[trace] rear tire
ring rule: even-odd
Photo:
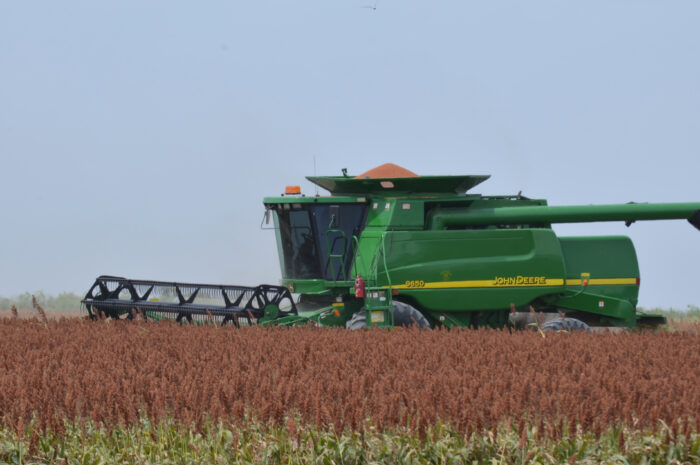
[[[560,318],[562,317],[548,321],[543,324],[541,329],[544,331],[566,331],[570,332],[577,331],[587,331],[592,334],[591,328],[585,323],[577,319],[573,318]]]
[[[409,327],[414,325],[420,329],[431,329],[429,321],[418,310],[411,306],[402,302],[395,301],[392,302],[394,317],[394,327]],[[346,328],[352,330],[364,328],[367,326],[366,317],[366,310],[363,308],[352,316],[346,323]]]

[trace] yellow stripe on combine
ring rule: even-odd
[[[510,285],[502,284],[497,284],[495,280],[479,280],[459,281],[437,282],[426,282],[424,286],[406,286],[408,285],[393,286],[396,288],[423,288],[430,289],[453,288],[488,288],[511,287],[531,287],[554,286],[563,286],[563,279],[546,279],[545,284],[514,284]]]
[[[525,282],[494,280],[470,280],[458,281],[426,282],[417,280],[391,286],[394,289],[439,289],[462,288],[500,288],[523,287],[557,287],[564,286],[564,282],[568,286],[580,286],[583,284],[581,279],[544,278],[535,282]],[[588,286],[601,285],[637,285],[637,278],[616,278],[600,279],[588,279]],[[387,289],[390,286],[382,286]]]
[[[598,279],[588,279],[588,285],[637,285],[637,278],[620,278]],[[582,285],[582,279],[566,279],[566,286],[578,286]]]

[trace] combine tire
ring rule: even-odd
[[[576,331],[587,331],[592,334],[591,328],[585,323],[577,319],[573,318],[560,318],[562,317],[548,321],[543,324],[541,329],[544,331],[567,331],[571,332]]]
[[[366,327],[366,312],[363,308],[361,311],[354,313],[351,319],[346,322],[346,328],[352,330],[362,329]]]
[[[430,324],[426,318],[417,310],[413,307],[403,302],[394,301],[393,303],[394,319],[394,326],[398,326],[407,327],[415,325],[419,328],[430,328]]]
[[[415,325],[419,328],[430,328],[430,324],[426,318],[417,310],[413,307],[402,302],[392,301],[394,316],[394,326],[399,327],[407,327]],[[367,327],[366,320],[366,312],[363,308],[362,310],[354,314],[351,319],[346,322],[346,328],[353,330]]]

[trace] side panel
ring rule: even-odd
[[[434,311],[465,311],[505,309],[512,303],[518,306],[524,305],[541,296],[563,292],[565,271],[560,243],[553,231],[549,229],[485,229],[478,230],[408,231],[388,232],[385,241],[387,261],[393,287],[401,295],[408,296],[424,309]],[[384,284],[379,273],[379,284]]]
[[[628,300],[636,308],[639,288],[638,284],[639,270],[636,253],[632,241],[627,236],[602,236],[600,237],[561,237],[560,241],[565,263],[567,289],[572,290],[581,289],[582,283],[581,273],[589,273],[589,283],[585,291],[600,295]]]

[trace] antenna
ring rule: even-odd
[[[317,175],[316,166],[316,157],[314,153],[313,157],[314,173],[314,177],[318,176]],[[317,198],[318,196],[318,185],[315,184],[315,194]]]

